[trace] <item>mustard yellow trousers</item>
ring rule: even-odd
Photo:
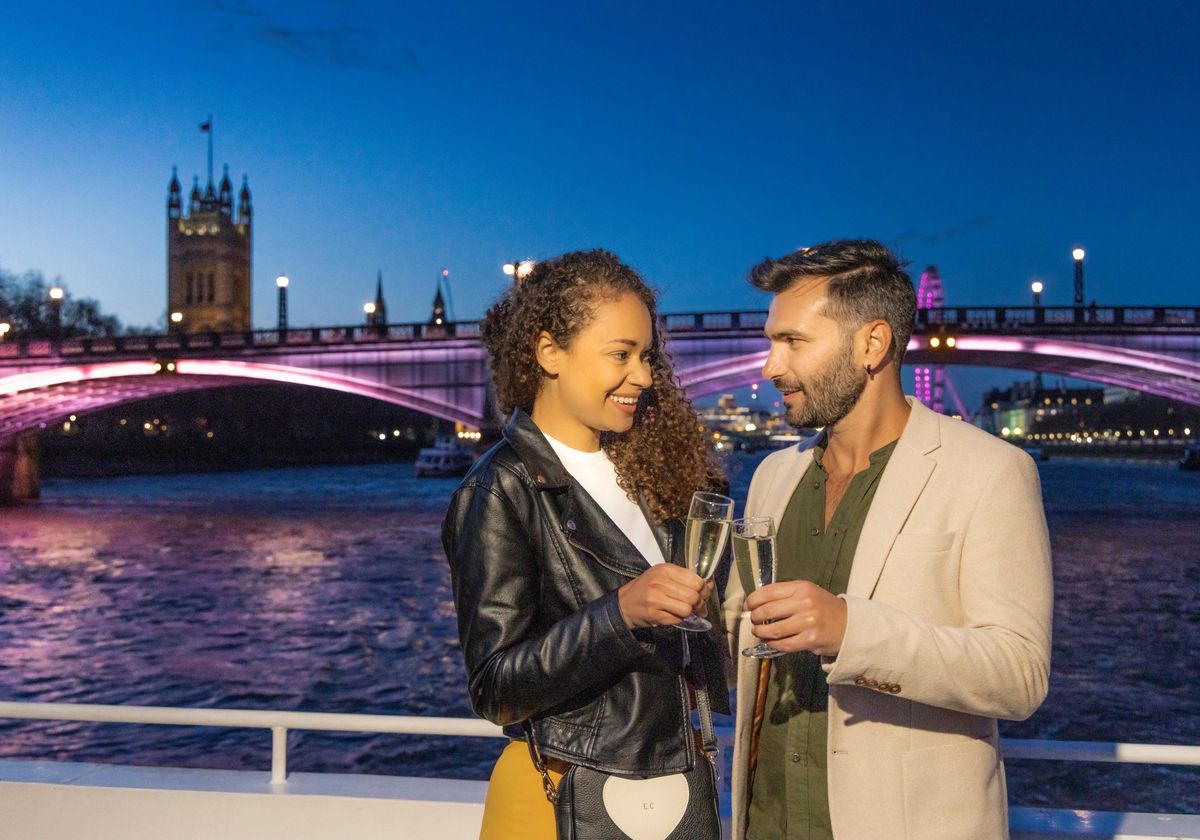
[[[553,806],[546,798],[541,777],[533,763],[526,742],[513,740],[506,746],[493,769],[486,795],[480,840],[557,840]],[[551,778],[557,786],[561,778],[560,774],[550,771]]]

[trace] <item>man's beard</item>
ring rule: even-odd
[[[841,420],[853,409],[865,388],[868,377],[866,373],[855,365],[852,358],[852,343],[848,341],[843,344],[842,351],[827,367],[816,374],[808,384],[797,380],[776,380],[776,387],[784,391],[801,390],[805,399],[801,406],[786,408],[785,420],[795,428],[812,428],[830,426]]]

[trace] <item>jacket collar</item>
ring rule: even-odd
[[[527,414],[515,408],[503,433],[504,438],[514,450],[526,468],[530,477],[540,489],[561,489],[570,486],[570,476],[557,457],[542,433]]]
[[[516,408],[504,432],[504,438],[521,460],[535,486],[542,491],[567,491],[553,508],[559,512],[557,526],[572,545],[588,554],[596,561],[610,569],[633,578],[648,568],[648,564],[632,543],[603,510],[571,477],[540,430],[528,415]],[[644,501],[639,498],[640,503],[666,561],[672,562],[672,544],[664,528],[655,524],[645,507]]]

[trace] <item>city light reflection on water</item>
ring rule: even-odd
[[[49,481],[42,502],[3,510],[0,521],[0,698],[17,700],[465,716],[470,714],[438,524],[455,480],[414,479],[409,465],[379,465],[161,477]],[[1056,617],[1052,687],[1047,704],[1028,722],[1001,725],[1006,736],[1200,744],[1200,697],[1189,684],[1200,642],[1200,549],[1194,524],[1200,520],[1200,482],[1170,465],[1057,459],[1040,465],[1055,554]],[[209,767],[269,767],[269,738],[263,732],[72,723],[0,721],[0,756]],[[1009,762],[1010,789],[1014,803],[1124,810],[1200,812],[1200,773],[1191,769]],[[487,777],[498,741],[296,732],[291,737],[290,764],[296,770]],[[735,497],[743,498],[755,457],[738,456],[730,463]]]

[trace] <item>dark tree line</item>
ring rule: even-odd
[[[9,324],[6,340],[18,340],[63,337],[118,335],[123,329],[118,317],[102,313],[99,301],[92,298],[75,298],[59,283],[48,282],[40,271],[28,271],[20,275],[0,268],[0,322]],[[56,329],[53,303],[48,292],[56,285],[64,289],[63,298],[57,304],[60,311],[60,325]]]

